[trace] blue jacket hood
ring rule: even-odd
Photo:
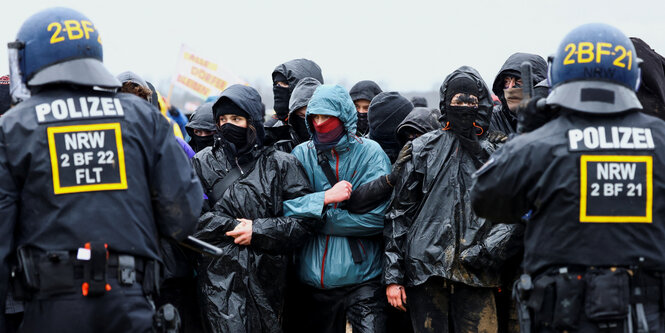
[[[355,106],[349,94],[346,89],[339,85],[321,85],[316,89],[309,102],[306,114],[308,120],[307,125],[308,130],[313,137],[314,131],[310,124],[309,117],[314,114],[334,116],[341,120],[347,132],[347,137],[352,136],[356,133],[357,121],[357,114]]]
[[[212,107],[216,119],[217,117],[217,110],[221,102],[226,99],[231,101],[248,114],[250,122],[255,128],[257,133],[257,143],[262,146],[265,135],[263,124],[263,107],[259,93],[254,88],[243,85],[237,84],[229,87],[222,92],[219,98],[215,102]]]

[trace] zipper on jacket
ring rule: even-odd
[[[325,288],[324,284],[325,262],[327,254],[329,238],[331,236],[327,235],[326,237],[326,241],[325,248],[322,261],[321,274],[321,288],[323,289]]]

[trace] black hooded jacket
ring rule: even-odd
[[[374,81],[368,80],[358,81],[350,90],[349,93],[351,98],[354,102],[357,100],[363,99],[367,100],[371,102],[374,97],[383,92],[379,86]]]
[[[492,86],[492,92],[502,101],[502,107],[496,109],[493,113],[492,120],[490,128],[490,132],[499,131],[505,134],[516,133],[517,122],[517,118],[509,109],[504,96],[504,78],[507,76],[521,77],[521,64],[525,61],[530,62],[532,67],[532,86],[535,86],[543,80],[547,78],[547,63],[541,56],[527,53],[515,53],[506,60],[496,77]]]
[[[293,92],[298,82],[302,79],[308,77],[314,78],[322,84],[324,83],[321,68],[313,61],[304,58],[302,59],[296,59],[289,61],[277,66],[274,70],[272,75],[273,81],[277,73],[281,74],[287,79],[289,87],[289,91]]]
[[[214,119],[212,109],[213,101],[208,103],[205,103],[198,107],[195,112],[191,115],[189,120],[185,127],[187,134],[191,137],[190,145],[197,152],[203,149],[205,147],[199,147],[203,142],[205,140],[200,140],[198,136],[194,134],[194,129],[207,131],[215,133],[217,128]]]
[[[643,107],[642,112],[664,119],[665,119],[665,59],[647,44],[639,38],[631,37],[631,40],[636,50],[637,57],[644,61],[640,64],[641,74],[641,83],[637,95]]]
[[[15,253],[17,247],[32,247],[46,251],[75,251],[87,242],[107,243],[110,250],[118,254],[127,254],[149,260],[161,261],[158,248],[158,235],[181,240],[194,231],[194,223],[202,204],[201,187],[167,121],[146,101],[131,94],[100,91],[87,87],[64,84],[44,87],[0,117],[0,215],[2,219],[0,226],[0,309],[4,314],[4,305],[9,275],[9,256]],[[57,119],[52,112],[41,113],[35,111],[67,103]],[[54,287],[66,292],[67,280],[66,274]],[[75,162],[74,153],[94,157],[90,160]],[[76,137],[80,139],[65,144],[65,139]],[[79,170],[84,171],[89,177],[81,179]],[[67,265],[63,261],[61,266],[51,266],[65,269]],[[53,268],[44,268],[43,272],[51,272]],[[80,110],[90,110],[83,115]],[[54,280],[48,275],[45,280]]]
[[[665,194],[665,174],[659,171],[665,169],[665,121],[634,111],[611,114],[589,114],[565,110],[560,116],[537,129],[508,141],[475,176],[476,180],[470,200],[478,215],[500,222],[515,222],[531,209],[532,215],[526,225],[524,267],[528,273],[539,273],[550,267],[569,266],[573,267],[588,266],[604,267],[641,265],[644,271],[665,271],[665,220],[665,205],[661,199]],[[601,170],[612,165],[619,165],[633,171],[608,177]],[[602,143],[584,138],[596,133]],[[624,133],[613,138],[612,132]],[[649,192],[643,192],[646,183]]]
[[[275,68],[272,74],[273,82],[278,74],[285,77],[289,86],[289,97],[301,79],[308,77],[314,78],[322,84],[324,83],[321,68],[313,61],[306,59],[295,59],[279,65]],[[288,153],[298,144],[297,139],[286,122],[289,119],[281,120],[277,118],[273,118],[265,123],[266,133],[265,146],[273,146],[277,149]]]
[[[441,115],[438,110],[424,107],[415,107],[397,127],[396,132],[399,145],[404,146],[409,141],[404,134],[405,129],[410,129],[415,132],[419,133],[421,135],[437,129],[441,127],[440,124],[439,119]]]
[[[202,305],[208,328],[212,332],[279,332],[286,280],[286,269],[290,251],[301,244],[320,224],[319,220],[283,216],[283,201],[299,197],[312,192],[307,176],[302,166],[294,156],[261,145],[263,133],[259,119],[261,107],[259,94],[252,88],[238,85],[227,88],[219,99],[228,99],[249,114],[252,123],[257,129],[257,144],[241,157],[256,161],[251,168],[246,168],[237,180],[227,188],[214,205],[213,209],[200,217],[196,236],[223,249],[223,255],[214,259],[199,258],[198,277],[202,295]],[[222,137],[214,146],[205,149],[195,155],[192,161],[206,193],[210,194],[215,184],[226,176],[237,165],[223,147],[225,143]],[[253,232],[250,246],[236,245],[233,238],[225,235],[239,224],[238,218],[253,220]]]
[[[484,242],[486,237],[491,234],[492,224],[475,215],[471,209],[469,193],[479,157],[464,148],[456,134],[449,130],[439,129],[428,133],[412,141],[412,158],[403,166],[395,188],[392,205],[387,215],[384,232],[385,250],[384,284],[399,284],[409,286],[421,285],[430,277],[437,276],[476,287],[490,287],[499,285],[499,270],[471,265],[477,258],[468,258],[465,251]],[[488,127],[492,102],[489,90],[476,70],[466,66],[458,69],[447,77],[440,90],[441,100],[445,100],[448,84],[453,79],[464,76],[476,82],[478,87],[479,107],[476,122],[486,131]],[[486,156],[493,151],[494,146],[485,140],[486,132],[478,138]]]
[[[310,139],[310,135],[304,118],[294,115],[294,112],[304,107],[306,107],[313,94],[317,87],[321,85],[319,81],[311,77],[307,77],[299,81],[292,93],[289,103],[289,117],[287,121],[293,131],[297,136],[294,138],[295,146]]]
[[[214,132],[216,131],[216,126],[213,115],[212,107],[214,103],[213,102],[209,102],[203,104],[197,108],[195,112],[191,116],[186,126],[185,125],[187,133],[191,136],[193,135],[193,130],[196,129],[204,130]]]
[[[383,92],[374,97],[369,107],[368,115],[370,132],[369,133],[369,138],[379,143],[384,151],[390,159],[391,163],[394,163],[401,148],[396,137],[396,130],[398,126],[413,109],[413,104],[407,99],[397,92]]]

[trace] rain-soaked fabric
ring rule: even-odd
[[[442,115],[440,119],[442,124],[446,124],[448,120],[447,112],[450,106],[445,103],[446,96],[450,95],[448,91],[449,89],[448,83],[453,79],[459,77],[470,78],[475,81],[478,91],[476,96],[478,99],[478,110],[475,121],[476,125],[483,129],[483,133],[479,137],[479,139],[484,139],[487,135],[489,125],[490,127],[491,116],[491,110],[493,103],[491,94],[487,86],[476,69],[466,66],[462,66],[446,77],[439,90],[440,100],[439,108]]]
[[[311,192],[308,179],[303,169],[294,157],[285,153],[276,151],[272,148],[260,148],[251,152],[257,160],[253,170],[244,170],[245,174],[225,192],[223,198],[216,203],[212,211],[204,214],[199,220],[199,229],[195,235],[199,238],[222,248],[224,254],[216,259],[200,258],[198,271],[199,283],[204,297],[203,302],[204,317],[208,319],[209,328],[214,332],[279,332],[286,279],[286,267],[291,251],[301,245],[305,240],[321,223],[316,219],[283,217],[282,201],[299,197]],[[224,149],[215,149],[213,153],[207,147],[203,156],[195,155],[194,162],[196,170],[208,187],[211,173],[219,172],[221,179],[232,166],[224,155]],[[225,232],[233,230],[239,222],[237,218],[253,219],[253,232],[250,246],[236,245],[231,237],[225,236]]]
[[[373,81],[369,80],[358,81],[350,90],[349,93],[353,101],[355,101],[360,99],[364,99],[370,101],[377,95],[383,91],[378,85],[378,84]]]
[[[307,106],[307,105],[317,87],[321,85],[319,81],[313,78],[308,77],[299,81],[292,93],[289,103],[289,116],[287,120],[293,131],[297,136],[297,140],[293,142],[294,146],[310,139],[310,136],[305,123],[305,119],[293,113]]]
[[[437,110],[424,107],[415,107],[398,126],[396,132],[399,143],[402,147],[409,140],[406,136],[406,131],[409,130],[412,132],[417,133],[421,135],[437,129],[441,127],[439,120],[440,114]]]
[[[374,97],[369,107],[368,115],[369,125],[369,137],[379,143],[390,159],[391,163],[394,163],[402,147],[398,143],[396,135],[396,130],[399,125],[413,109],[412,103],[397,92],[382,92]]]
[[[185,127],[187,134],[191,137],[190,146],[197,152],[208,146],[211,146],[214,140],[212,136],[208,137],[201,137],[194,134],[194,130],[202,130],[212,132],[216,132],[216,124],[213,115],[212,106],[215,102],[208,102],[210,103],[205,103],[198,107],[190,117],[189,121]]]
[[[642,112],[664,119],[665,119],[665,58],[652,49],[649,45],[639,38],[631,37],[631,40],[635,48],[638,58],[643,61],[640,65],[641,73],[641,80],[639,89],[637,95],[643,107]]]
[[[347,320],[351,326],[354,333],[385,333],[386,316],[384,311],[387,305],[385,298],[385,289],[378,279],[374,279],[355,285],[326,290],[305,286],[303,292],[304,297],[301,316],[302,326],[298,329],[302,332],[333,333],[342,333],[346,331]]]
[[[412,159],[405,164],[395,187],[392,206],[386,217],[386,225],[384,230],[385,250],[384,283],[389,284],[395,283],[409,286],[420,285],[431,277],[436,276],[473,286],[484,287],[493,287],[499,284],[499,272],[495,269],[483,268],[479,269],[464,264],[461,259],[463,251],[483,241],[492,228],[491,223],[475,215],[470,205],[469,194],[472,183],[472,176],[478,166],[493,150],[494,146],[485,140],[482,134],[477,144],[482,150],[476,156],[464,148],[457,135],[440,129],[424,135],[412,141]],[[449,81],[459,76],[472,77],[478,84],[479,109],[476,123],[483,125],[485,130],[489,123],[489,110],[492,101],[488,90],[474,69],[463,66],[447,77],[441,88],[441,96],[444,100]]]
[[[515,53],[507,59],[499,71],[493,83],[492,88],[493,93],[498,96],[502,103],[501,107],[494,110],[492,117],[492,122],[490,128],[490,132],[499,131],[507,134],[516,133],[517,120],[516,115],[509,110],[504,94],[504,77],[511,76],[520,77],[521,64],[525,61],[531,62],[532,70],[532,86],[536,86],[538,83],[547,78],[547,64],[541,56],[533,54],[523,53]]]
[[[407,306],[411,315],[412,324],[415,333],[465,333],[469,332],[486,333],[497,333],[497,322],[496,307],[493,290],[489,288],[470,287],[463,284],[451,283],[442,278],[432,277],[424,284],[406,289],[407,299]]]
[[[300,216],[317,218],[325,221],[323,228],[307,241],[299,252],[298,274],[301,281],[308,285],[322,289],[326,289],[352,285],[378,277],[381,272],[381,263],[382,243],[379,236],[384,228],[384,215],[389,202],[383,203],[369,212],[362,214],[355,214],[332,204],[324,207],[324,191],[332,187],[318,163],[317,152],[311,140],[297,146],[292,152],[304,166],[310,182],[316,192],[284,203],[287,216]],[[323,85],[317,88],[308,105],[307,115],[320,114],[338,117],[343,122],[346,129],[346,135],[342,137],[334,149],[323,152],[328,157],[331,169],[335,172],[339,181],[344,180],[348,181],[354,186],[359,186],[391,172],[388,158],[375,141],[355,137],[356,127],[356,111],[349,95],[341,86]],[[354,263],[348,237],[354,237],[363,250],[361,263]],[[308,122],[308,128],[311,134],[313,130]]]
[[[286,280],[286,268],[291,251],[302,244],[321,224],[318,219],[283,217],[282,201],[299,197],[312,192],[305,172],[299,162],[291,155],[277,151],[272,147],[254,146],[251,150],[237,158],[256,161],[253,168],[244,170],[239,179],[226,190],[211,210],[200,217],[196,236],[221,248],[224,255],[213,259],[206,257],[199,258],[198,269],[199,288],[202,295],[202,308],[207,327],[212,332],[281,332],[280,325]],[[237,161],[227,155],[223,142],[200,152],[191,160],[207,194],[212,189],[215,183],[226,176],[231,169],[237,166]],[[236,245],[233,238],[225,235],[239,224],[238,218],[253,220],[253,230],[250,246]],[[222,94],[248,112],[252,120],[258,119],[260,110],[257,104],[260,100],[243,98],[244,94],[227,93],[228,89]]]
[[[291,128],[288,123],[290,97],[300,80],[308,77],[313,78],[322,83],[324,82],[321,69],[315,62],[307,59],[295,59],[276,66],[272,75],[274,83],[276,78],[286,78],[288,85],[288,95],[283,96],[283,106],[275,108],[276,115],[265,124],[266,137],[264,143],[267,146],[275,146],[279,151],[290,152],[300,141],[296,134]]]

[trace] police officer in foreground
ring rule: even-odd
[[[159,273],[158,234],[180,240],[193,232],[202,203],[202,188],[177,142],[167,121],[144,100],[131,94],[115,93],[120,84],[103,66],[101,41],[95,25],[82,14],[68,8],[52,8],[40,12],[29,18],[19,30],[16,41],[9,44],[11,83],[14,100],[25,99],[0,118],[0,276],[0,304],[4,304],[10,273],[10,260],[17,259],[11,270],[16,287],[14,295],[26,297],[25,317],[20,332],[147,332],[152,329],[154,309],[148,296],[158,289]]]
[[[477,214],[496,222],[517,221],[530,210],[531,216],[526,225],[524,268],[526,272],[517,283],[522,331],[617,332],[663,332],[663,289],[665,266],[665,174],[656,171],[665,168],[665,121],[637,112],[642,107],[635,94],[640,80],[639,62],[632,44],[618,29],[604,24],[588,24],[577,28],[567,35],[550,61],[550,82],[553,89],[546,101],[548,113],[559,108],[560,116],[532,132],[517,137],[498,150],[476,174],[477,179],[472,192],[472,205]]]

